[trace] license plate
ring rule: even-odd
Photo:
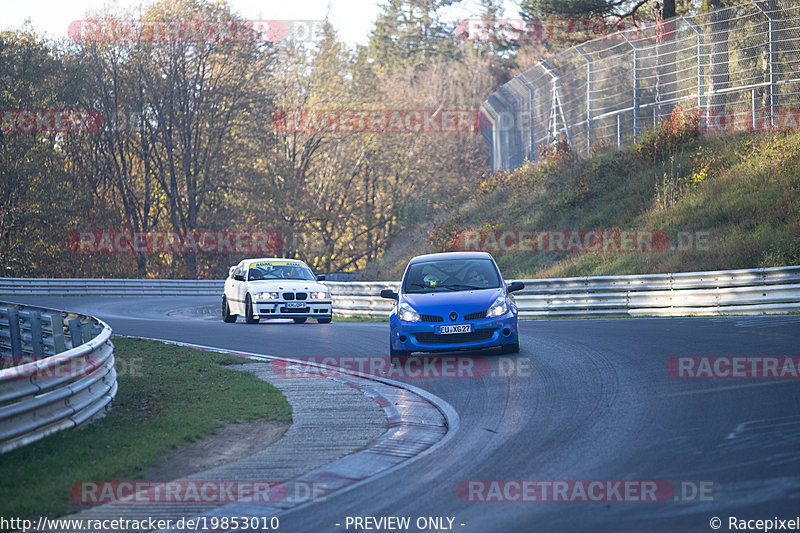
[[[438,333],[444,335],[448,334],[469,333],[472,331],[471,324],[462,324],[460,325],[448,325],[440,326]]]
[[[305,307],[305,303],[303,302],[287,302],[286,305],[287,308],[301,308]]]

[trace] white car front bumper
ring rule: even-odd
[[[321,318],[332,317],[332,300],[315,300],[311,299],[301,301],[281,301],[271,300],[254,302],[253,316],[264,319],[273,318],[298,318],[302,317]],[[296,304],[302,303],[303,307],[297,307]],[[288,306],[291,303],[292,307]]]

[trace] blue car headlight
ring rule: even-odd
[[[501,316],[507,313],[509,308],[508,299],[504,296],[499,296],[494,302],[487,311],[486,316],[489,317],[496,317]]]
[[[410,322],[420,322],[421,320],[420,316],[411,306],[406,303],[400,303],[398,307],[397,316],[401,321]]]

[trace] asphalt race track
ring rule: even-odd
[[[467,532],[584,532],[713,531],[709,521],[716,516],[723,522],[719,531],[728,531],[728,519],[794,519],[800,512],[800,379],[677,379],[667,373],[667,359],[679,356],[800,356],[800,316],[706,318],[520,321],[522,353],[505,357],[489,351],[475,355],[510,364],[511,376],[403,379],[444,399],[456,409],[461,421],[457,434],[439,449],[400,469],[323,501],[300,507],[281,517],[280,532],[345,531],[346,516],[386,516],[455,517],[453,530]],[[387,356],[388,323],[285,324],[224,324],[219,316],[218,298],[48,297],[8,296],[7,300],[92,314],[108,322],[116,334],[151,337],[278,356]],[[473,502],[460,499],[455,488],[468,480],[668,480],[675,490],[673,498],[659,502]]]

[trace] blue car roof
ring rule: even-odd
[[[486,252],[445,252],[441,253],[426,254],[414,257],[409,262],[409,264],[421,262],[435,261],[437,260],[460,259],[493,259],[490,253]]]

